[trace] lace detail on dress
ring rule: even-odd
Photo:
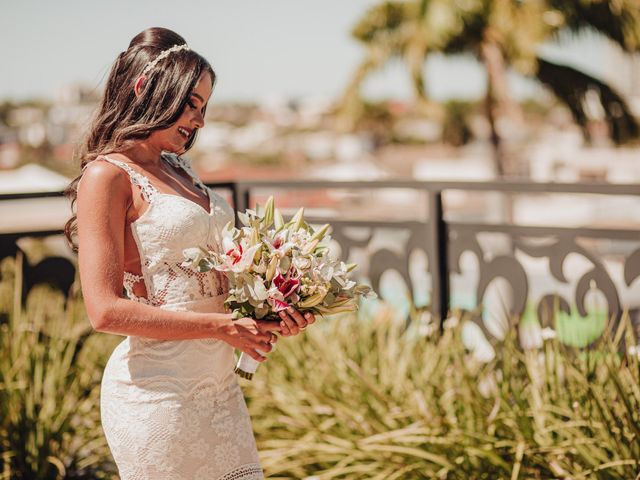
[[[149,304],[148,298],[137,296],[133,291],[134,285],[138,282],[143,281],[143,276],[132,273],[128,271],[124,271],[123,286],[128,298],[132,300],[137,301],[141,303]]]
[[[126,272],[123,286],[128,298],[144,303],[159,306],[180,302],[224,295],[229,291],[228,280],[223,274],[215,270],[207,272],[198,272],[182,265],[184,258],[181,251],[185,248],[200,246],[216,252],[220,239],[216,217],[223,217],[225,209],[218,206],[220,199],[197,176],[188,161],[171,154],[163,153],[162,158],[175,168],[179,168],[186,172],[193,181],[194,185],[200,188],[208,195],[210,212],[206,212],[200,205],[186,198],[173,194],[164,194],[152,185],[148,178],[124,162],[102,155],[95,160],[105,160],[123,169],[129,175],[131,182],[139,187],[144,199],[149,203],[146,211],[135,221],[131,224],[132,233],[138,247],[141,261],[141,276]],[[137,296],[133,291],[134,284],[143,280],[146,291],[146,298]],[[169,212],[160,212],[165,208],[169,208]]]
[[[253,465],[245,465],[225,474],[221,477],[217,480],[260,480],[264,479],[260,465],[256,464]]]
[[[211,338],[188,340],[162,340],[129,335],[112,353],[104,372],[101,391],[101,418],[105,435],[122,480],[263,480],[248,411],[235,374],[233,348],[223,341]],[[217,231],[234,218],[233,209],[224,199],[207,188],[191,170],[189,162],[170,155],[163,155],[163,160],[184,170],[199,188],[204,188],[209,197],[209,213],[200,205],[180,195],[163,193],[153,186],[144,175],[125,163],[104,156],[98,157],[126,170],[133,184],[139,185],[149,206],[130,226],[139,254],[141,275],[125,271],[123,285],[129,297],[167,310],[207,313],[223,312],[229,281],[218,271],[198,272],[184,266],[183,249],[199,246],[213,250],[219,247]],[[142,280],[146,288],[146,299],[134,296],[133,286]]]
[[[226,375],[218,382],[206,379],[195,385],[176,373],[181,370],[195,372],[199,377],[221,362],[221,353],[213,350],[182,349],[179,355],[156,356],[153,360],[146,355],[131,355],[132,346],[125,343],[118,347],[107,365],[102,387],[101,412],[105,434],[122,479],[169,480],[264,480],[251,427],[250,419],[242,393],[230,366]],[[152,373],[159,369],[176,370],[171,376]],[[127,365],[120,362],[122,358],[130,358]],[[196,341],[187,344],[197,346]]]
[[[152,304],[158,306],[166,304],[175,297],[177,291],[187,291],[188,300],[194,300],[200,298],[214,297],[228,294],[229,288],[228,281],[224,275],[216,270],[212,270],[207,272],[198,272],[189,267],[184,266],[179,263],[174,263],[162,262],[162,273],[156,277],[155,288],[154,292],[150,296]]]
[[[147,203],[150,203],[152,198],[159,192],[150,182],[148,178],[134,170],[131,166],[124,162],[108,157],[105,155],[101,155],[95,159],[103,159],[118,166],[127,172],[133,184],[139,186],[142,196]]]

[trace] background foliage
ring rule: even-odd
[[[573,478],[632,479],[639,473],[640,447],[640,365],[635,351],[619,354],[622,335],[629,346],[635,341],[626,319],[617,336],[588,350],[574,349],[549,339],[540,350],[520,350],[515,328],[496,349],[497,355],[490,363],[481,363],[462,345],[460,321],[449,320],[443,334],[416,318],[409,326],[382,303],[368,313],[324,319],[301,335],[281,341],[267,363],[261,366],[252,382],[243,382],[264,467],[269,478],[348,479],[418,479]],[[1,263],[0,302],[0,479],[117,478],[99,422],[99,384],[106,360],[121,337],[92,332],[77,292],[65,303],[63,295],[42,285],[31,292],[24,307],[20,305],[19,276],[12,258]]]

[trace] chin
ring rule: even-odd
[[[185,150],[185,145],[168,144],[164,146],[163,146],[162,150],[170,153],[179,154],[184,153],[186,149]]]

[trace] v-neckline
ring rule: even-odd
[[[196,184],[195,180],[188,171],[183,168],[179,163],[174,164],[174,162],[167,160],[165,155],[161,155],[161,159],[166,163],[170,165],[175,169],[177,165],[191,180],[192,184],[196,189],[201,190],[206,196],[208,200],[209,208],[208,212],[203,206],[196,202],[182,195],[171,193],[166,193],[162,192],[156,187],[154,187],[158,193],[162,195],[175,196],[183,199],[191,203],[192,203],[198,207],[210,217],[213,213],[213,199],[208,188],[203,184],[204,190],[200,189],[200,187]]]

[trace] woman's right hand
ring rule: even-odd
[[[272,344],[276,342],[278,338],[274,332],[281,333],[282,328],[278,321],[257,320],[249,317],[243,317],[233,321],[229,313],[228,321],[223,328],[220,337],[222,340],[245,353],[257,361],[262,362],[267,359],[256,351],[257,350],[267,353],[271,352],[273,348]]]

